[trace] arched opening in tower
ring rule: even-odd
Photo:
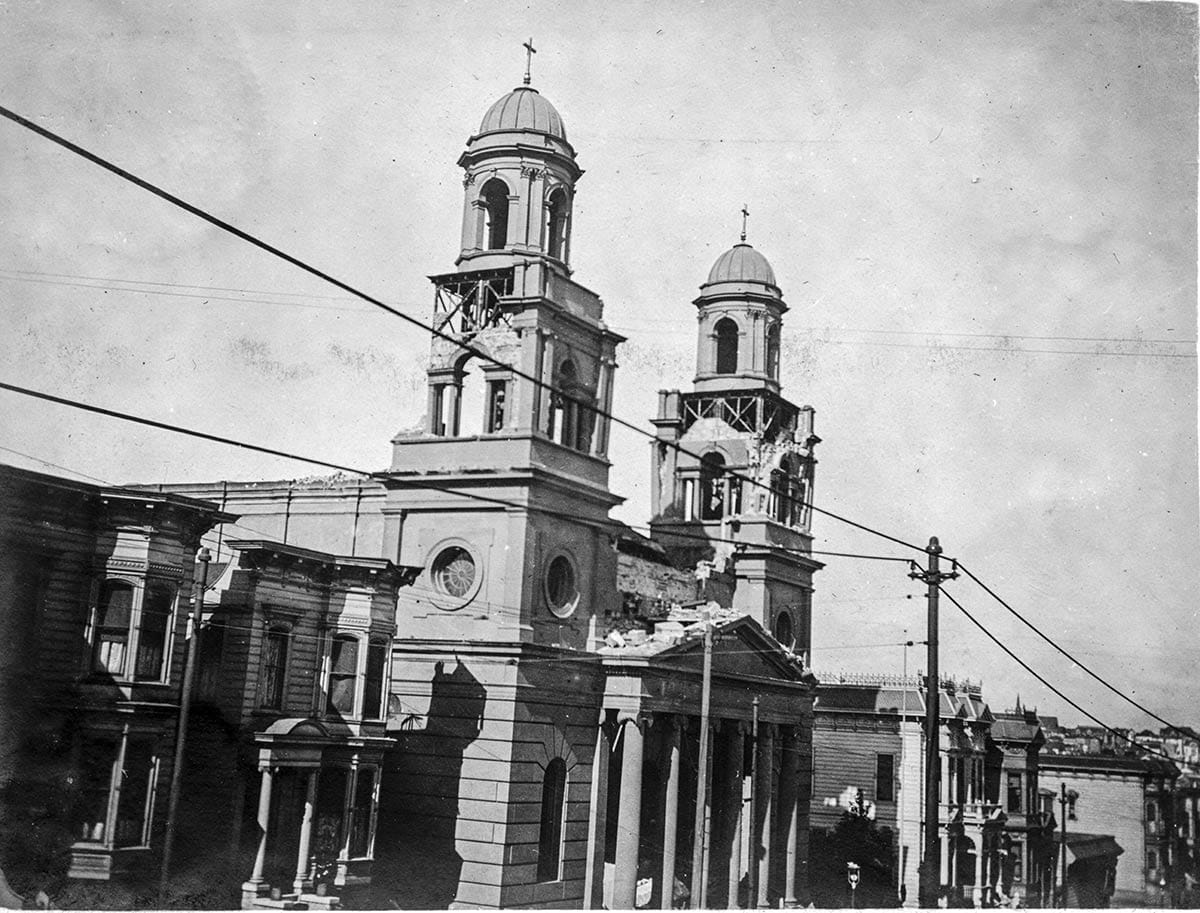
[[[731,374],[736,373],[738,366],[738,342],[739,332],[737,324],[730,318],[726,317],[717,321],[714,329],[716,344],[716,374]]]
[[[768,332],[767,343],[767,373],[769,378],[778,381],[780,365],[780,324],[774,323]]]
[[[507,185],[498,178],[494,178],[485,183],[481,191],[480,198],[483,203],[484,231],[487,250],[503,249],[507,241],[508,209],[509,205]]]
[[[548,199],[546,207],[546,239],[545,248],[549,256],[558,259],[565,259],[566,239],[566,231],[568,211],[567,195],[561,187],[551,193]]]
[[[485,403],[485,382],[482,368],[470,358],[459,367],[462,375],[458,413],[458,426],[456,436],[478,436],[485,432],[485,418],[488,410]]]
[[[713,452],[703,455],[700,468],[700,499],[699,512],[701,520],[719,520],[724,516],[726,504],[726,481],[724,477],[725,461],[720,453]]]

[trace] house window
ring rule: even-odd
[[[1152,880],[1156,879],[1159,860],[1157,849],[1148,849],[1146,853],[1147,878]]]
[[[175,588],[163,582],[150,582],[143,593],[130,581],[109,578],[102,583],[97,603],[93,611],[92,656],[92,670],[121,678],[131,675],[137,681],[163,681],[170,656],[175,598]],[[130,668],[130,655],[135,658]]]
[[[359,642],[357,637],[350,635],[338,635],[333,638],[331,645],[326,713],[354,716],[358,666]]]
[[[260,706],[267,709],[279,710],[283,708],[286,688],[289,641],[290,632],[286,626],[274,625],[267,630],[263,643],[262,673],[260,697]]]
[[[1079,795],[1073,790],[1069,790],[1067,794],[1067,814],[1068,820],[1076,820],[1076,803]]]
[[[738,342],[739,333],[737,323],[728,317],[718,320],[714,328],[714,332],[716,343],[716,374],[732,374],[738,371]]]
[[[154,751],[154,740],[146,737],[114,735],[86,735],[81,741],[78,801],[75,806],[75,835],[79,842],[93,843],[112,848],[148,846],[158,766]]]
[[[876,762],[875,796],[877,802],[895,802],[895,756],[891,754],[877,754]]]
[[[135,590],[131,583],[118,580],[105,580],[101,588],[100,598],[96,608],[93,659],[93,670],[117,676],[124,675],[125,661],[129,640]]]
[[[174,612],[175,590],[170,585],[152,581],[146,588],[141,609],[135,670],[135,679],[143,681],[157,681],[162,679],[167,657],[170,651],[169,640]]]
[[[376,772],[374,768],[361,768],[358,772],[351,808],[349,854],[353,859],[369,856],[371,852],[373,811],[374,805]]]
[[[1011,812],[1021,812],[1023,791],[1022,774],[1018,772],[1010,772],[1007,773],[1007,796],[1006,811]]]
[[[378,638],[372,638],[368,646],[366,662],[363,715],[364,719],[379,719],[383,717],[386,676],[386,667],[388,655],[388,641]]]
[[[537,871],[538,882],[556,881],[561,878],[561,862],[562,828],[565,809],[566,765],[562,758],[554,758],[546,767],[543,780]]]
[[[1016,882],[1023,882],[1023,849],[1022,842],[1018,840],[1014,840],[1010,852],[1010,857],[1012,861],[1012,879]]]

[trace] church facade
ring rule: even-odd
[[[418,427],[395,435],[391,465],[368,477],[156,485],[153,497],[193,505],[211,517],[204,540],[216,557],[201,614],[198,706],[187,739],[221,763],[185,762],[183,808],[207,808],[219,846],[182,846],[237,867],[243,907],[569,907],[778,906],[807,904],[807,846],[815,679],[808,669],[813,577],[809,507],[815,470],[813,410],[785,400],[779,385],[779,338],[787,307],[769,262],[743,240],[717,259],[696,300],[698,355],[692,390],[662,392],[655,427],[651,532],[647,537],[608,517],[622,499],[610,489],[608,448],[619,336],[604,323],[604,302],[572,275],[573,206],[582,171],[558,111],[527,81],[491,106],[463,151],[463,226],[453,270],[435,274],[426,414]]]

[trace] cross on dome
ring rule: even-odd
[[[748,204],[744,204],[741,211],[742,217],[742,228],[740,238],[742,242],[746,242],[747,232],[747,220],[749,215]]]
[[[531,81],[531,67],[532,55],[537,52],[533,44],[531,36],[528,41],[522,44],[527,53],[527,63],[523,81],[524,85],[529,85]]]

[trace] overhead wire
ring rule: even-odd
[[[480,348],[430,325],[370,295],[196,206],[86,149],[0,105],[0,115],[56,144],[225,232],[398,318],[494,366],[508,371],[512,374],[635,433],[670,447],[678,453],[700,460],[702,455],[691,451],[676,442],[663,440],[634,423],[615,415],[572,393],[563,390],[514,366],[498,360]],[[809,503],[809,509],[868,533],[913,550],[923,552],[924,548]],[[768,491],[773,491],[771,486],[757,479],[729,469],[722,469],[722,474]],[[795,503],[804,503],[783,492],[773,493]]]
[[[959,560],[957,567],[961,571],[1027,627],[1077,667],[1111,692],[1171,730],[1180,733],[1187,734],[1184,729],[1171,723],[1132,697],[1126,694],[1097,673],[1071,653],[1060,645],[981,580]]]
[[[129,422],[277,457],[298,461],[368,478],[386,478],[388,483],[397,487],[435,491],[497,506],[553,516],[597,529],[613,529],[619,532],[634,527],[614,520],[590,520],[573,513],[481,494],[427,481],[399,477],[386,473],[380,473],[231,438],[98,406],[0,381],[0,389],[6,390],[61,405]],[[909,563],[908,559],[898,557],[815,550],[808,551],[772,545],[775,550],[804,557],[815,553],[839,557]],[[680,531],[671,533],[681,538],[711,543],[713,539],[707,536]],[[749,545],[744,541],[716,536],[716,540],[739,545]]]
[[[695,459],[703,458],[674,441],[663,441],[652,433],[583,399],[495,358],[472,344],[427,324],[344,282],[176,196],[4,107],[0,107],[0,115],[210,224],[406,322],[487,362],[621,426]],[[2,388],[113,417],[133,421],[275,456],[296,459],[356,474],[371,474],[334,463],[295,456],[282,451],[201,432],[72,401],[0,382]],[[867,533],[916,551],[926,551],[922,547],[810,503],[806,504],[754,478],[722,467],[722,474],[768,491]],[[1133,355],[1143,353],[1101,352],[1088,353],[1038,350],[1050,354]],[[444,487],[404,479],[401,484],[444,491]],[[1196,357],[1188,354],[1157,353],[1161,357]],[[944,347],[949,348],[983,349],[988,347]],[[987,350],[1010,351],[1002,346]],[[908,346],[904,344],[877,343],[881,345]],[[477,500],[496,500],[477,495]]]
[[[990,640],[1019,665],[1053,693],[1083,715],[1112,734],[1122,739],[1143,752],[1155,755],[1168,761],[1174,761],[1169,755],[1141,743],[1130,736],[1107,724],[1066,695],[1037,672],[1027,663],[1019,657],[974,616],[951,594],[939,585],[938,589],[950,602]]]

